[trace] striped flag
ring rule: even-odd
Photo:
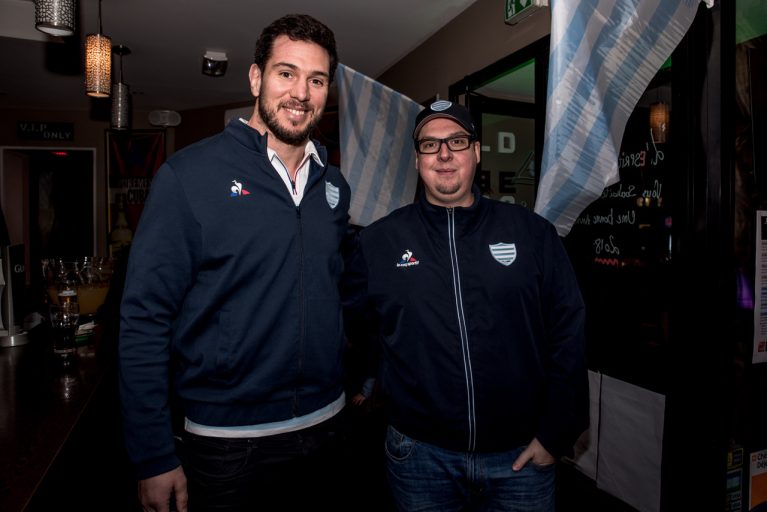
[[[535,210],[553,223],[562,237],[566,235],[581,212],[609,186],[619,181],[618,154],[628,118],[651,80],[691,26],[701,0],[557,0],[552,2],[551,15],[552,21],[548,80],[546,124],[541,175]],[[702,0],[711,7],[714,0]]]
[[[341,160],[341,169],[350,185],[352,193],[350,210],[351,222],[364,227],[397,208],[413,201],[417,183],[417,172],[415,168],[415,156],[411,135],[417,115],[423,107],[407,97],[340,63],[336,73],[339,97],[339,117]]]

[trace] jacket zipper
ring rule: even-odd
[[[462,298],[462,294],[455,233],[455,212],[453,208],[447,208],[448,224],[448,242],[451,264],[455,303],[460,337],[464,368],[467,394],[468,432],[468,451],[474,451],[476,447],[476,427],[475,404],[474,387],[468,336]]]
[[[300,205],[296,209],[299,239],[299,259],[298,278],[298,319],[299,337],[298,360],[298,374],[299,376],[303,373],[305,335],[304,302],[304,243],[303,228]],[[295,388],[294,392],[293,411],[293,417],[298,416],[299,389]]]

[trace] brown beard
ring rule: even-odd
[[[317,115],[312,117],[310,121],[303,130],[298,132],[286,130],[278,123],[277,116],[277,112],[272,110],[268,110],[259,99],[257,108],[259,115],[270,133],[283,143],[295,146],[303,146],[306,142],[316,127],[320,120],[322,112],[320,111]]]

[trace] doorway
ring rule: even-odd
[[[471,112],[481,142],[482,156],[474,179],[484,196],[503,201],[522,205],[534,209],[543,145],[543,133],[545,121],[546,81],[548,66],[549,36],[547,36],[482,70],[475,72],[449,88],[450,100],[463,103]]]
[[[6,221],[11,245],[23,247],[26,286],[34,285],[41,278],[40,259],[54,257],[72,257],[96,254],[96,213],[97,209],[95,148],[52,148],[0,147],[0,201]]]

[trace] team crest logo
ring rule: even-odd
[[[439,100],[432,103],[429,108],[433,111],[438,112],[440,112],[446,110],[452,106],[452,102],[444,100]]]
[[[505,266],[509,266],[515,261],[517,254],[515,243],[498,243],[489,245],[490,252],[494,259]]]
[[[331,209],[335,209],[339,202],[340,198],[340,189],[331,183],[326,180],[325,187],[326,199]]]

